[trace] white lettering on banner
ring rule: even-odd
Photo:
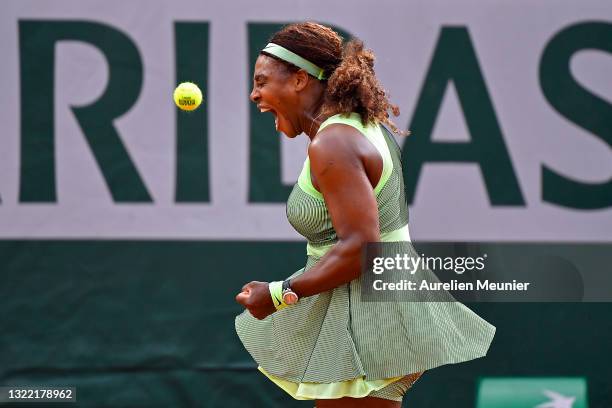
[[[410,210],[411,236],[416,240],[495,240],[612,241],[612,207],[570,208],[544,199],[542,167],[572,181],[604,184],[612,178],[611,143],[598,134],[598,129],[563,115],[542,79],[554,58],[546,60],[549,42],[565,28],[591,21],[612,22],[612,3],[602,0],[560,4],[549,0],[533,5],[527,15],[519,4],[500,7],[483,0],[467,6],[448,0],[442,6],[425,1],[417,8],[401,3],[371,5],[371,1],[359,0],[348,11],[343,0],[298,0],[299,6],[276,0],[260,3],[238,0],[232,6],[187,0],[176,6],[155,8],[144,0],[109,4],[100,0],[82,4],[60,0],[47,7],[34,0],[7,0],[0,18],[0,52],[8,63],[0,65],[0,124],[0,239],[26,238],[177,239],[234,240],[256,239],[275,240],[301,240],[286,221],[284,203],[249,203],[249,88],[247,23],[256,22],[291,22],[304,16],[334,25],[361,37],[377,56],[376,73],[403,113],[395,122],[403,129],[413,123],[417,104],[443,27],[465,27],[482,76],[524,204],[493,206],[478,163],[427,162],[422,168]],[[38,159],[21,153],[34,151],[38,155],[45,146],[22,146],[22,132],[32,124],[20,122],[24,104],[35,104],[40,94],[21,101],[20,78],[23,45],[18,28],[26,21],[94,22],[122,33],[133,43],[142,64],[142,87],[133,94],[134,102],[108,121],[118,136],[114,145],[109,138],[102,141],[128,157],[133,169],[114,169],[95,140],[88,140],[85,107],[102,97],[112,77],[107,55],[94,44],[76,39],[56,42],[55,71],[52,101],[52,150],[47,155],[55,174],[25,174],[21,168]],[[173,104],[172,92],[176,84],[176,53],[173,28],[177,22],[204,22],[209,24],[208,84],[201,109],[208,109],[208,199],[200,202],[182,202],[176,198],[177,160],[176,115],[182,115]],[[612,101],[611,54],[592,50],[578,52],[571,58],[571,74],[582,87],[604,101]],[[468,143],[472,140],[460,91],[452,83],[447,86],[430,137],[435,143]],[[298,147],[282,147],[281,183],[295,181],[305,154],[304,142]],[[123,191],[121,186],[108,186],[106,176],[120,170],[140,191]],[[54,180],[53,191],[40,193],[44,200],[27,200],[28,194],[37,195],[37,183],[47,187],[46,180]],[[272,127],[261,138],[281,138]],[[580,36],[580,26],[571,35]]]

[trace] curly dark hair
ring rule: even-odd
[[[270,41],[283,47],[297,54],[322,68],[327,79],[322,81],[326,86],[322,110],[323,115],[346,114],[355,112],[360,114],[364,125],[372,121],[384,123],[395,133],[408,134],[399,130],[389,118],[389,111],[396,117],[400,114],[398,107],[389,102],[388,95],[375,76],[374,67],[375,56],[371,50],[365,48],[363,42],[355,38],[345,43],[340,35],[330,28],[314,22],[306,22],[287,25],[273,35]],[[262,54],[269,56],[285,64],[290,71],[294,72],[300,69],[294,65],[262,51]]]

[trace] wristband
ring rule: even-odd
[[[269,283],[269,289],[272,300],[276,310],[280,310],[288,306],[283,300],[282,289],[283,281],[275,281]]]

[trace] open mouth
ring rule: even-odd
[[[261,113],[270,112],[274,115],[275,119],[275,127],[278,132],[278,116],[275,110],[271,109],[272,108],[258,106],[258,109],[259,107]]]

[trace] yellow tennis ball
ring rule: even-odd
[[[202,92],[196,84],[189,82],[183,82],[176,87],[173,94],[173,98],[176,105],[181,109],[186,111],[190,111],[194,110],[201,104],[202,100]]]

